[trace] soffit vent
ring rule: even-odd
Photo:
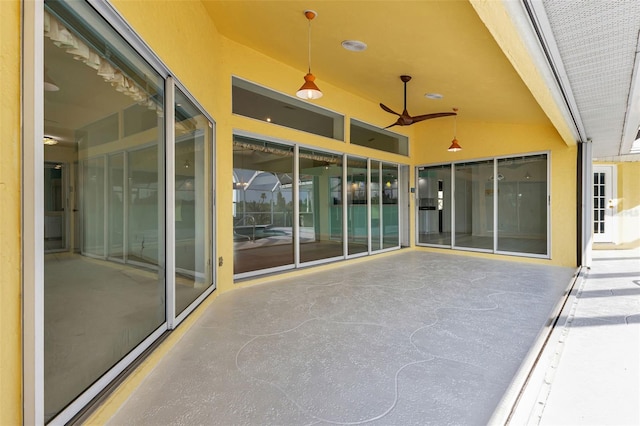
[[[544,0],[543,4],[577,105],[587,134],[594,142],[594,156],[604,156],[617,155],[622,137],[628,103],[640,27],[640,3],[636,0],[620,0],[603,3],[598,1],[588,2],[572,0]]]

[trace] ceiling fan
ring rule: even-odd
[[[407,126],[425,120],[448,116],[457,115],[455,112],[444,112],[420,115],[416,116],[412,116],[407,112],[406,103],[406,84],[410,81],[412,77],[407,75],[401,75],[400,78],[404,84],[404,108],[402,114],[399,114],[388,107],[381,103],[380,102],[380,107],[387,112],[397,115],[398,117],[397,121],[389,126],[385,127],[385,129],[396,125],[403,126]]]

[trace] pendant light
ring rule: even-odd
[[[460,146],[456,137],[457,129],[457,114],[458,108],[453,108],[453,110],[456,114],[454,117],[454,137],[450,146],[448,149],[449,152],[457,152],[463,149]]]
[[[305,82],[297,92],[296,95],[300,98],[309,100],[313,99],[317,99],[323,96],[323,94],[314,82],[315,76],[311,72],[311,22],[318,14],[312,10],[305,10],[304,14],[308,21],[308,73],[304,77]]]

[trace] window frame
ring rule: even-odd
[[[319,136],[337,142],[345,143],[345,133],[346,119],[345,115],[336,111],[310,103],[289,95],[245,79],[236,75],[231,75],[232,109],[232,114],[236,116],[252,120],[263,121],[278,126],[313,135]],[[233,91],[235,87],[269,99],[297,109],[304,110],[317,115],[333,120],[333,136],[329,136],[301,129],[287,125],[260,119],[252,116],[233,111],[234,109],[233,104],[234,100]]]
[[[408,136],[382,128],[373,125],[363,120],[351,117],[349,121],[350,137],[349,143],[352,145],[365,148],[405,157],[409,157],[411,152],[410,139]],[[397,139],[399,144],[406,143],[406,153],[392,151],[373,147],[369,145],[354,143],[351,138],[352,133],[353,135],[352,127],[359,127],[368,131]]]

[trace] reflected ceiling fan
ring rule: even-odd
[[[397,113],[380,102],[380,107],[385,111],[398,116],[398,118],[396,122],[384,128],[386,129],[396,125],[403,126],[407,126],[425,120],[448,116],[457,115],[455,112],[444,112],[412,116],[407,112],[406,101],[407,97],[406,92],[407,81],[408,83],[412,77],[407,75],[401,75],[400,78],[404,84],[404,108],[402,114]]]

